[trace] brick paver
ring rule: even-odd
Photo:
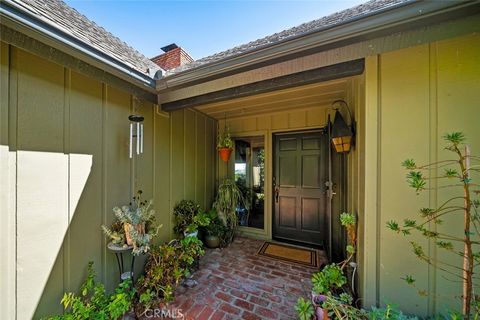
[[[219,320],[236,319],[295,319],[294,305],[299,296],[309,297],[311,274],[318,270],[256,255],[256,253],[263,243],[263,241],[246,238],[237,238],[228,248],[208,250],[200,262],[200,269],[193,274],[193,278],[198,281],[198,285],[191,288],[180,287],[177,291],[175,301],[168,306],[172,308],[181,308],[186,319],[215,319]]]

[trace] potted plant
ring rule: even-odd
[[[119,246],[133,246],[132,254],[136,255],[148,252],[150,248],[150,244],[152,240],[157,234],[159,229],[162,225],[157,227],[155,224],[155,211],[151,208],[153,201],[143,201],[141,198],[142,192],[140,189],[129,206],[115,207],[112,209],[117,219],[110,228],[109,228],[102,224],[102,228],[105,234],[111,239],[113,243]]]
[[[326,266],[319,272],[313,274],[311,281],[312,282],[311,303],[314,309],[315,319],[320,320],[327,320],[334,315],[340,319],[347,318],[349,319],[354,316],[358,316],[360,320],[361,312],[352,306],[353,298],[351,294],[355,294],[346,286],[348,281],[344,272],[346,267],[351,264],[356,252],[356,215],[348,213],[341,213],[340,220],[342,226],[346,228],[348,239],[348,243],[346,247],[347,258],[338,264],[333,263]]]
[[[202,211],[200,212],[199,212],[193,217],[193,221],[189,224],[184,232],[184,237],[190,236],[197,237],[198,235],[199,227],[206,227],[210,224],[210,220],[206,213]]]
[[[233,149],[233,141],[230,134],[229,127],[225,127],[223,132],[219,132],[217,136],[217,149],[221,159],[225,162],[228,162],[229,159]]]
[[[317,319],[328,319],[328,312],[326,308],[323,308],[323,304],[327,299],[329,295],[338,296],[344,293],[340,293],[342,287],[348,282],[340,266],[336,264],[329,264],[323,268],[321,272],[313,274],[312,279],[312,302],[315,308],[315,312]]]
[[[204,227],[205,235],[205,243],[208,248],[218,248],[222,243],[222,238],[225,233],[226,229],[218,215],[218,214],[215,208],[213,208],[207,213],[211,223]]]
[[[238,226],[237,207],[241,206],[246,207],[247,205],[243,196],[240,190],[234,181],[230,179],[224,179],[222,183],[220,184],[214,206],[218,213],[219,218],[220,218],[227,230],[225,234],[225,242],[228,244],[233,240],[237,226]]]
[[[173,212],[175,225],[173,230],[178,234],[185,236],[183,237],[192,236],[197,237],[198,233],[198,228],[206,226],[210,223],[210,220],[206,213],[204,213],[200,206],[193,201],[189,200],[182,200],[175,206]]]

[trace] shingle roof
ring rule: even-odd
[[[235,47],[197,60],[191,63],[179,67],[166,73],[168,75],[175,74],[180,72],[189,70],[225,59],[240,55],[244,53],[252,51],[290,39],[310,33],[333,27],[377,13],[399,5],[414,1],[415,0],[372,0],[365,3],[324,17],[316,20],[311,21],[289,29]]]
[[[137,71],[152,78],[157,70],[161,70],[158,66],[142,54],[112,34],[60,0],[11,0],[24,7],[40,19],[53,27],[62,31],[72,36],[86,44],[127,65]]]

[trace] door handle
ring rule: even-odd
[[[277,187],[275,187],[275,202],[278,203],[279,199],[279,188]]]

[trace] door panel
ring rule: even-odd
[[[274,136],[275,153],[274,158],[274,193],[273,238],[291,240],[318,245],[323,245],[327,239],[326,228],[326,198],[324,185],[327,178],[328,138],[321,132],[285,134]]]
[[[302,140],[302,149],[305,150],[316,150],[320,149],[321,139],[320,139],[317,137],[303,137]]]
[[[296,227],[296,221],[295,216],[290,213],[296,210],[296,198],[294,197],[281,196],[279,199],[279,226],[283,228],[291,228],[295,229]]]
[[[302,229],[316,232],[314,231],[320,230],[323,221],[321,221],[321,201],[316,198],[302,198]]]
[[[294,138],[279,138],[279,145],[280,151],[295,151],[297,147],[297,140]]]
[[[279,181],[280,185],[285,188],[290,187],[296,187],[297,183],[297,175],[296,171],[290,169],[297,167],[297,159],[295,155],[289,155],[287,156],[283,156],[279,158],[278,167],[279,165]]]
[[[321,188],[322,183],[319,179],[321,175],[319,171],[320,169],[319,164],[321,160],[319,155],[310,155],[306,156],[302,156],[302,188]]]

